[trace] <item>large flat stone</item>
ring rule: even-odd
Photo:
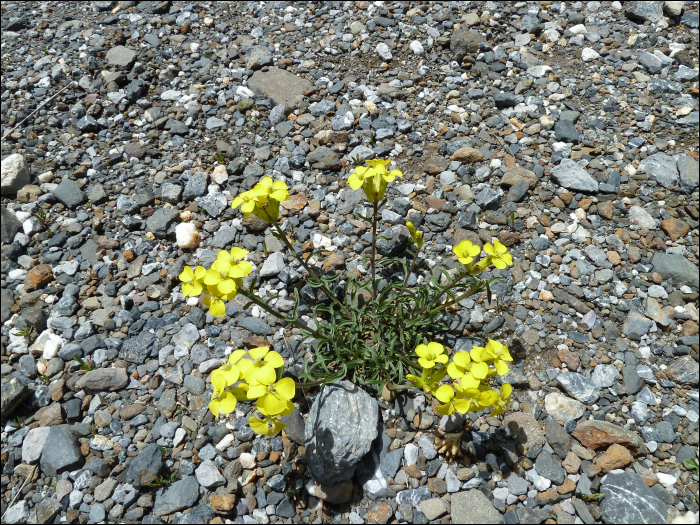
[[[287,107],[293,107],[303,99],[302,93],[311,87],[311,83],[307,80],[281,69],[274,67],[269,67],[267,72],[259,71],[255,72],[248,82],[248,87],[256,94],[267,96],[275,105],[283,104]]]

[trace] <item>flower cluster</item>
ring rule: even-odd
[[[383,199],[388,183],[394,181],[396,177],[403,178],[402,172],[399,170],[386,171],[386,166],[392,161],[382,159],[366,160],[370,167],[362,166],[355,167],[355,172],[349,176],[348,181],[349,186],[354,190],[362,188],[368,200],[373,203],[377,203]]]
[[[289,195],[288,189],[286,183],[280,180],[274,181],[268,176],[266,176],[250,190],[239,195],[232,201],[232,208],[235,209],[240,206],[245,217],[252,214],[269,224],[276,223],[279,217],[279,207],[280,203],[288,199]]]
[[[182,283],[182,292],[184,297],[199,297],[204,291],[205,295],[203,302],[208,306],[213,316],[218,317],[226,316],[224,302],[233,299],[238,293],[242,284],[242,278],[252,273],[252,264],[244,259],[250,252],[234,246],[230,251],[222,250],[218,252],[216,261],[207,269],[198,265],[194,270],[187,265],[178,277]]]
[[[484,347],[473,347],[470,352],[464,351],[456,352],[450,362],[443,345],[435,342],[418,346],[415,351],[419,357],[418,362],[423,369],[421,376],[407,375],[408,380],[427,394],[432,395],[444,404],[435,408],[439,413],[448,416],[456,413],[465,414],[470,411],[479,411],[489,408],[493,408],[490,416],[503,414],[509,402],[512,389],[510,384],[504,384],[499,392],[490,388],[487,383],[488,378],[496,374],[503,376],[508,373],[509,368],[505,361],[512,361],[508,348],[493,340],[489,340]],[[452,379],[452,383],[439,385],[446,375]]]
[[[476,274],[480,273],[489,266],[492,265],[499,269],[504,269],[508,266],[513,264],[512,257],[507,251],[507,249],[499,240],[494,240],[493,245],[489,243],[485,244],[483,250],[487,255],[474,264],[474,258],[478,256],[482,251],[480,247],[467,240],[463,240],[453,248],[453,252],[457,257],[459,262],[464,265],[467,271],[472,274]]]
[[[286,426],[280,422],[280,417],[291,413],[294,409],[293,399],[295,392],[295,382],[290,378],[282,378],[276,381],[279,369],[285,365],[281,355],[265,346],[248,350],[248,358],[245,350],[237,350],[231,353],[226,364],[212,372],[211,377],[213,393],[208,407],[218,420],[220,412],[227,414],[234,410],[238,400],[256,400],[256,408],[263,415],[262,419],[253,416],[249,417],[249,426],[257,433],[271,436],[282,430]]]

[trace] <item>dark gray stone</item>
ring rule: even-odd
[[[561,120],[561,119],[556,122],[554,127],[555,137],[557,140],[568,143],[579,143],[581,137],[580,133],[576,128],[574,123],[570,120]]]
[[[8,382],[1,385],[1,411],[4,419],[5,418],[9,417],[14,411],[24,400],[28,398],[31,392],[25,385],[15,378],[13,378]]]
[[[66,425],[62,425],[52,427],[44,445],[40,461],[41,468],[44,474],[51,477],[66,471],[71,471],[81,467],[84,463],[84,458],[81,452],[79,443],[74,434],[70,431]]]
[[[273,334],[272,330],[263,319],[255,317],[245,317],[238,322],[238,326],[246,329],[252,332],[257,335],[267,336]]]
[[[332,485],[351,478],[359,461],[369,450],[378,433],[378,425],[379,409],[376,401],[360,388],[346,381],[342,381],[325,386],[314,401],[306,424],[305,435],[308,471],[318,481],[325,484]]]
[[[626,336],[633,340],[641,340],[641,337],[647,333],[654,325],[654,322],[648,319],[641,314],[634,312],[628,313],[628,315],[623,325],[622,330]]]
[[[652,259],[652,263],[655,272],[657,272],[665,279],[671,279],[675,285],[688,285],[697,290],[699,286],[700,276],[698,272],[698,267],[683,256],[679,254],[669,254],[656,251]]]
[[[86,196],[85,194],[76,183],[69,179],[64,177],[60,184],[53,190],[53,195],[68,208],[71,209],[76,207],[86,201]]]
[[[600,505],[604,523],[615,524],[640,523],[644,524],[667,523],[667,509],[665,503],[658,498],[639,475],[629,472],[610,473],[605,476],[601,484],[601,491],[605,496]]]
[[[648,1],[633,1],[628,3],[625,9],[625,15],[633,21],[641,23],[648,21],[655,23],[659,21],[663,16],[663,2],[659,1]]]
[[[377,240],[376,244],[377,252],[382,255],[391,257],[399,254],[406,247],[410,234],[407,227],[403,225],[396,225],[381,234],[382,238]]]
[[[163,516],[186,509],[193,506],[196,503],[199,496],[199,484],[194,476],[184,476],[182,479],[163,489],[157,491],[153,511],[158,516]]]
[[[583,403],[592,404],[596,402],[600,396],[599,390],[591,380],[583,375],[578,373],[563,373],[557,375],[557,381],[562,388],[572,397]]]
[[[146,230],[151,232],[157,238],[161,239],[166,238],[169,227],[177,218],[179,214],[178,210],[170,208],[168,209],[164,208],[160,208],[150,217],[146,220]]]
[[[0,211],[0,241],[4,244],[12,242],[16,234],[22,231],[22,224],[12,212],[3,206]]]
[[[551,454],[544,449],[537,457],[535,463],[535,467],[538,474],[547,479],[548,479],[557,485],[561,485],[564,481],[566,477],[566,472],[561,465],[561,463]]]

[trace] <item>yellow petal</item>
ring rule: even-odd
[[[232,265],[228,272],[229,276],[232,278],[240,278],[244,277],[248,275],[252,272],[252,264],[248,261],[241,261],[233,265]]]
[[[484,362],[477,362],[472,364],[470,371],[473,376],[478,379],[483,379],[487,376],[488,372],[488,365]]]
[[[506,399],[510,397],[513,389],[511,384],[507,383],[505,383],[501,388],[501,390],[500,395],[501,399]]]
[[[260,360],[268,353],[269,349],[269,347],[257,347],[259,348],[250,349],[248,352],[251,357],[255,360]]]
[[[463,398],[464,399],[456,399],[454,403],[454,406],[457,412],[461,414],[466,414],[469,410],[471,404],[471,400]]]
[[[500,406],[496,406],[490,414],[489,417],[491,417],[503,414],[505,412],[503,408]]]
[[[245,373],[252,365],[253,367],[254,361],[252,360],[247,358],[243,359],[244,358],[238,358],[237,365],[238,366],[241,373]],[[245,351],[244,354],[245,356]]]
[[[239,194],[232,202],[232,203],[231,207],[234,209],[241,205],[244,201],[244,200]]]
[[[251,416],[248,421],[250,428],[255,432],[263,435],[267,435],[268,431],[270,428],[269,419],[267,418],[263,420]]]
[[[266,364],[260,368],[256,370],[253,368],[248,369],[244,375],[245,378],[248,383],[257,383],[265,385],[272,385],[275,381],[276,376],[275,369],[271,366]]]
[[[435,393],[435,397],[439,400],[444,403],[449,403],[454,396],[454,388],[450,385],[442,385],[437,389]]]
[[[471,374],[466,374],[460,379],[462,391],[465,391],[469,389],[475,389],[480,385],[480,381]]]
[[[254,385],[250,385],[248,389],[247,394],[248,399],[256,399],[262,396],[267,394],[267,386],[259,384]]]
[[[266,354],[264,358],[264,362],[274,368],[279,368],[284,366],[284,360],[279,353],[275,351],[271,351]]]
[[[234,411],[236,406],[237,402],[236,398],[231,392],[225,391],[220,402],[220,408],[223,413],[228,414]]]
[[[354,173],[349,176],[348,181],[348,185],[354,190],[361,188],[364,182],[364,179],[359,176],[355,173]]]
[[[229,386],[233,385],[238,381],[240,374],[240,370],[235,366],[229,366],[227,370],[223,370],[222,373],[225,377]]]
[[[240,359],[246,354],[246,350],[235,350],[230,354],[229,358],[229,362],[232,366],[233,365],[237,364]]]
[[[219,283],[222,279],[222,278],[219,272],[213,269],[209,269],[206,273],[203,282],[207,285],[215,285]]]
[[[194,281],[195,277],[194,273],[191,267],[187,266],[186,265],[182,272],[179,276],[180,281],[185,282]]]
[[[457,365],[461,367],[466,367],[471,361],[468,351],[460,351],[453,355],[453,362]]]
[[[247,201],[241,206],[241,210],[245,213],[243,214],[248,214],[252,213],[255,208],[255,202],[253,201]]]
[[[496,255],[496,252],[493,247],[490,243],[486,243],[483,248],[485,253],[492,256]]]
[[[226,387],[228,386],[226,377],[218,373],[212,372],[210,379],[215,392],[223,392]]]
[[[497,239],[495,239],[494,242],[494,247],[496,251],[500,254],[503,254],[507,252],[507,250],[505,246]]]
[[[443,364],[447,363],[447,362],[449,359],[449,357],[445,354],[440,354],[435,357],[435,362]]]
[[[426,369],[435,367],[435,363],[424,358],[419,358],[418,361],[421,367],[425,368]]]
[[[229,294],[236,290],[236,285],[233,279],[225,279],[217,284],[218,291],[222,294]]]
[[[496,360],[494,364],[495,364],[496,372],[500,375],[505,375],[508,373],[509,369],[508,365],[503,361],[501,360]]]
[[[197,266],[195,270],[194,275],[196,280],[201,280],[205,277],[207,270],[207,269],[202,266]]]
[[[453,362],[452,362],[448,364],[447,368],[447,372],[452,379],[457,379],[461,378],[464,374],[464,370],[460,368]]]
[[[193,285],[186,282],[183,282],[182,287],[182,293],[184,297],[194,296],[195,294],[190,292],[192,292],[194,287]]]
[[[222,317],[226,316],[225,307],[223,301],[219,300],[213,300],[209,306],[209,312],[215,317]]]
[[[279,381],[275,384],[275,389],[279,395],[281,395],[284,399],[289,400],[293,399],[295,394],[295,384],[293,379],[289,378],[284,378]]]
[[[436,342],[430,342],[427,346],[429,351],[431,351],[434,355],[438,355],[443,353],[444,351],[444,347],[443,345]]]
[[[498,269],[505,269],[507,266],[507,264],[499,258],[494,257],[492,260],[493,265]]]
[[[436,409],[437,412],[443,415],[448,416],[452,415],[454,412],[454,407],[452,403],[448,403],[446,404],[437,406]]]
[[[277,394],[271,393],[258,399],[258,401],[256,405],[259,411],[265,415],[275,415],[279,414],[286,409],[288,400]]]
[[[238,247],[232,247],[230,253],[230,258],[234,260],[239,260],[245,258],[249,253],[248,251]]]
[[[512,256],[510,254],[506,253],[501,256],[500,259],[508,265],[512,265],[513,264],[512,260]]]
[[[220,405],[219,401],[217,401],[213,400],[209,402],[208,407],[209,409],[213,414],[217,420],[219,419],[220,409]]]

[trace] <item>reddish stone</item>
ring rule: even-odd
[[[30,269],[25,279],[24,286],[25,292],[31,292],[44,287],[53,281],[53,273],[50,265],[44,264]]]
[[[689,225],[683,221],[676,218],[671,218],[661,221],[660,226],[663,231],[669,236],[672,241],[676,241],[678,238],[683,237],[687,234],[690,229]]]

